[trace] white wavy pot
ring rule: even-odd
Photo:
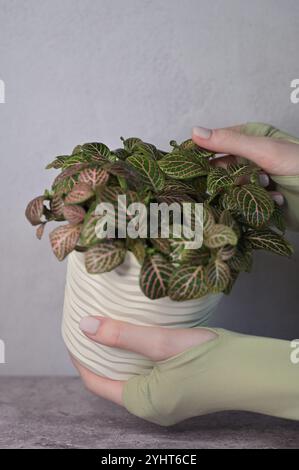
[[[84,263],[84,253],[72,252],[68,258],[68,263],[62,329],[62,334],[67,347],[73,356],[86,367],[97,374],[117,380],[125,380],[137,374],[145,374],[149,373],[153,365],[151,361],[144,357],[135,353],[102,345],[95,343],[85,336],[78,327],[81,318],[88,315],[100,315],[141,325],[156,325],[175,328],[182,327],[193,327],[205,324],[215,310],[223,294],[209,295],[199,299],[182,302],[176,302],[167,298],[151,300],[144,296],[139,286],[139,277],[140,265],[132,254],[128,253],[125,262],[115,270],[111,272],[97,275],[87,273]]]

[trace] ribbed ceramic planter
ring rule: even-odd
[[[151,300],[144,296],[139,286],[139,276],[140,266],[133,255],[129,253],[124,263],[112,272],[95,275],[87,274],[84,263],[84,254],[77,252],[72,252],[68,258],[68,264],[63,317],[62,330],[63,337],[67,347],[73,356],[83,365],[97,374],[114,379],[126,380],[136,374],[149,373],[153,365],[148,359],[135,353],[105,346],[95,343],[85,336],[78,327],[81,318],[88,315],[100,315],[141,325],[151,326],[156,325],[175,328],[205,325],[220,301],[222,294],[208,295],[200,299],[181,302],[176,302],[166,298],[155,300]]]

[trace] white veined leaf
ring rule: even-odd
[[[283,256],[291,256],[293,252],[293,249],[289,242],[279,235],[269,229],[265,229],[261,230],[250,230],[245,234],[245,238],[253,249],[263,249],[277,254]]]
[[[83,155],[87,156],[90,160],[95,162],[99,164],[104,163],[110,160],[111,156],[111,152],[110,150],[105,144],[101,143],[94,142],[92,143],[87,143],[83,144],[81,148],[83,153]]]
[[[214,195],[218,193],[222,189],[232,185],[234,182],[234,180],[225,168],[220,167],[216,167],[216,168],[211,169],[207,178],[207,190],[210,195]]]
[[[227,245],[236,245],[238,241],[238,238],[236,234],[230,227],[220,224],[215,224],[207,235],[208,236],[204,236],[204,245],[212,249],[221,247]]]
[[[258,228],[266,224],[270,219],[274,209],[274,203],[268,192],[263,188],[254,184],[247,184],[245,185],[232,187],[229,191],[229,199],[233,201],[240,212],[250,226]]]
[[[141,176],[145,183],[153,187],[155,191],[160,191],[163,189],[165,182],[165,178],[156,161],[149,158],[143,155],[131,155],[127,160],[139,174]]]
[[[213,228],[215,224],[215,218],[212,210],[213,209],[206,205],[204,205],[203,210],[203,231],[205,236],[209,236],[208,235],[211,231]]]
[[[213,293],[217,293],[222,292],[226,288],[230,281],[230,270],[227,264],[221,260],[217,259],[210,262],[205,269],[205,277],[207,284],[209,288]]]
[[[187,157],[182,154],[173,152],[166,155],[158,162],[159,166],[164,173],[172,178],[182,180],[189,179],[193,178],[197,176],[205,175],[210,171],[207,167],[206,160],[198,158],[194,158]]]
[[[173,272],[169,282],[169,287],[168,291],[169,297],[173,300],[177,301],[181,301],[193,299],[206,294],[207,292],[206,286],[204,283],[204,271],[202,266],[181,266]]]

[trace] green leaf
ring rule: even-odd
[[[104,163],[108,161],[110,161],[109,160],[111,156],[111,152],[110,150],[105,144],[101,143],[94,142],[92,143],[85,143],[82,147],[83,154],[88,157],[93,161],[97,163]]]
[[[263,249],[277,254],[283,256],[291,256],[293,252],[293,249],[289,242],[287,241],[281,236],[269,229],[257,230],[252,229],[245,234],[245,238],[253,249]]]
[[[205,270],[205,278],[208,286],[213,293],[217,293],[221,292],[226,288],[229,283],[230,279],[230,270],[227,264],[221,260],[217,259],[210,262],[207,266]]]
[[[233,216],[229,210],[223,210],[225,211],[221,212],[219,219],[219,223],[227,226],[233,229],[233,230],[239,238],[241,234],[241,230],[240,226]]]
[[[136,137],[132,137],[125,139],[122,136],[121,139],[123,142],[124,149],[130,154],[131,154],[133,148],[137,143],[141,143],[142,141],[141,139]]]
[[[249,272],[251,268],[252,264],[252,256],[251,251],[245,251],[237,250],[234,255],[234,256],[229,259],[227,263],[232,271],[241,272],[241,271],[245,271]]]
[[[210,231],[204,238],[204,245],[212,249],[222,247],[228,244],[231,245],[236,245],[238,241],[238,238],[234,231],[229,227],[221,224],[215,224]]]
[[[181,258],[181,263],[184,264],[188,264],[192,266],[197,266],[201,265],[202,266],[206,265],[209,261],[210,259],[211,253],[209,249],[203,246],[201,248],[197,249],[185,249],[182,251]]]
[[[128,154],[125,149],[121,148],[119,148],[112,151],[113,156],[114,155],[119,159],[122,161],[126,160],[126,159],[128,156]]]
[[[165,179],[163,174],[158,165],[155,161],[143,155],[131,155],[127,160],[132,166],[140,175],[145,183],[153,187],[155,191],[161,191],[163,188],[165,183]]]
[[[74,185],[72,189],[67,195],[65,198],[65,204],[79,204],[84,202],[88,200],[92,197],[94,196],[94,192],[90,185],[86,183],[80,182],[79,182]]]
[[[87,168],[80,172],[79,178],[79,182],[81,182],[85,183],[89,185],[94,189],[99,186],[107,183],[107,182],[109,178],[109,174],[106,170],[99,168]]]
[[[125,178],[126,181],[130,187],[134,187],[135,189],[139,189],[143,186],[141,177],[133,167],[125,161],[118,161],[116,162],[105,166],[106,171],[115,176]]]
[[[204,271],[202,266],[181,266],[173,272],[169,282],[169,287],[168,292],[169,296],[172,300],[179,301],[183,301],[192,299],[197,298],[201,296],[206,294],[207,290],[204,281]]]
[[[69,155],[61,155],[63,156],[58,156],[50,163],[46,166],[46,169],[57,169],[62,168],[64,164],[69,157]]]
[[[97,274],[111,271],[124,262],[126,254],[126,250],[122,244],[118,242],[103,242],[89,249],[85,253],[85,266],[88,273],[93,274]]]
[[[282,208],[275,202],[274,203],[274,210],[271,217],[270,222],[270,224],[277,228],[277,229],[283,233],[284,233],[286,229],[286,225],[284,216]]]
[[[205,160],[199,158],[193,157],[187,157],[179,153],[172,152],[166,155],[158,162],[159,166],[164,173],[172,178],[181,180],[190,179],[201,175],[205,175],[209,172],[206,166]]]
[[[129,250],[133,253],[139,263],[142,265],[144,261],[146,254],[145,245],[144,241],[137,239],[128,239],[127,241]]]
[[[179,191],[176,192],[172,191],[164,190],[159,192],[159,194],[157,194],[156,199],[159,202],[164,202],[168,204],[175,202],[181,203],[186,202],[194,203],[195,202],[193,198],[189,195],[185,193],[183,193]]]
[[[153,145],[145,142],[136,142],[132,147],[132,151],[134,154],[141,155],[154,160],[157,160],[161,158],[161,155],[157,148]]]
[[[203,230],[204,236],[208,236],[209,234],[212,230],[215,225],[215,219],[212,208],[205,204],[203,208]]]
[[[238,178],[245,176],[251,175],[257,171],[257,168],[253,167],[253,165],[251,164],[229,164],[227,168],[227,171],[232,178],[234,182],[237,182]]]
[[[69,224],[58,227],[52,231],[49,235],[51,245],[54,253],[58,260],[61,261],[72,251],[73,251],[79,239],[81,229],[81,225],[73,225]]]
[[[187,139],[178,146],[179,150],[183,150],[188,152],[185,154],[193,155],[200,158],[209,158],[215,155],[215,153],[206,149],[200,147],[196,144],[194,143],[192,139]]]
[[[96,225],[99,220],[103,217],[96,214],[95,211],[97,206],[97,202],[94,202],[90,207],[85,217],[81,233],[80,240],[80,244],[85,247],[92,246],[100,241],[100,240],[96,233]]]
[[[217,257],[223,261],[226,261],[230,259],[235,255],[236,251],[236,246],[233,246],[228,244],[221,247],[217,250]]]
[[[83,152],[82,145],[78,145],[74,147],[72,151],[72,155],[74,155],[79,154]]]
[[[170,276],[173,270],[173,266],[160,254],[157,254],[152,256],[146,256],[143,264],[141,268],[140,277],[140,287],[142,291],[148,298],[152,299],[156,299],[164,297],[167,295],[168,284]]]
[[[209,194],[214,195],[216,194],[224,188],[230,186],[234,183],[233,179],[227,171],[227,170],[221,167],[212,168],[207,178],[207,190]]]
[[[151,238],[150,240],[154,248],[155,248],[165,255],[169,255],[171,251],[171,246],[170,241],[166,238]]]
[[[195,192],[197,195],[202,197],[206,196],[207,190],[207,180],[206,176],[200,176],[193,179],[191,183],[195,190]]]
[[[43,201],[44,203],[45,197],[43,196],[39,196],[30,201],[26,208],[25,215],[28,221],[34,226],[38,225],[42,222],[43,222],[42,218],[44,211],[44,206]]]
[[[262,187],[252,184],[246,184],[246,185],[230,188],[229,193],[229,197],[234,201],[237,208],[250,226],[257,228],[266,224],[270,219],[274,209],[274,203],[268,192]]]
[[[172,180],[166,179],[164,187],[162,192],[184,193],[190,195],[194,195],[198,194],[198,192],[191,183],[186,182],[184,181],[176,180]]]
[[[72,188],[77,181],[80,172],[89,165],[86,163],[84,164],[77,164],[70,167],[60,173],[54,180],[52,186],[53,191],[58,195],[61,196],[68,193]]]
[[[63,163],[62,168],[64,170],[68,168],[73,166],[73,165],[86,163],[86,157],[81,153],[73,155],[72,155],[67,158]]]
[[[224,294],[229,295],[232,290],[233,287],[238,277],[239,273],[239,272],[231,270],[230,271],[230,278],[229,282],[223,292]]]

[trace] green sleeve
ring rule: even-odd
[[[187,418],[225,410],[243,410],[296,420],[299,420],[299,364],[296,360],[295,350],[289,341],[245,335],[218,328],[208,328],[218,335],[216,339],[191,348],[169,359],[157,362],[149,375],[130,378],[124,387],[123,396],[124,404],[128,411],[151,422],[164,426],[172,425]]]
[[[270,175],[272,180],[276,183],[276,190],[282,193],[285,199],[285,204],[283,209],[286,222],[289,229],[299,231],[299,175],[295,176],[282,176]],[[285,140],[299,145],[299,139],[283,131],[277,129],[273,126],[261,123],[248,123],[243,127],[243,132],[248,135],[264,136],[281,140]]]

